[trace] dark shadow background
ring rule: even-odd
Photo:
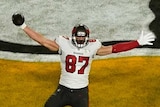
[[[154,46],[151,47],[156,48],[160,48],[160,0],[151,0],[149,4],[149,8],[151,9],[155,16],[155,19],[150,23],[149,28],[156,36],[156,40],[154,42]]]

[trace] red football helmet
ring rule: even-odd
[[[88,27],[86,25],[82,24],[77,24],[79,25],[74,26],[72,32],[72,42],[76,47],[80,48],[84,47],[88,44],[89,36],[89,32],[90,34]]]

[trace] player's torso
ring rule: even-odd
[[[92,42],[87,45],[86,47],[80,48],[79,49],[73,45],[70,38],[65,38],[61,37],[59,41],[60,49],[60,53],[61,63],[62,71],[60,80],[60,84],[64,85],[70,88],[82,88],[87,85],[88,85],[88,77],[90,70],[91,63],[94,56],[97,50],[98,46],[96,46],[96,43]]]

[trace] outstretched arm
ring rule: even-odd
[[[152,41],[156,40],[155,39],[155,36],[151,33],[149,33],[145,35],[144,36],[143,30],[140,37],[138,40],[136,40],[128,42],[118,43],[114,45],[108,46],[103,46],[97,51],[97,55],[106,55],[108,54],[121,52],[130,50],[135,48],[139,46],[148,45],[153,45]]]
[[[14,13],[16,14],[13,14],[12,19],[13,23],[17,26],[18,26],[22,29],[23,29],[24,32],[32,39],[40,44],[44,46],[52,51],[58,51],[59,47],[57,43],[55,41],[51,40],[50,40],[46,38],[41,34],[35,31],[29,27],[25,24],[25,19],[23,15],[18,13]]]

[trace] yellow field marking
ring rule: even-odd
[[[150,107],[158,107],[160,104],[160,73],[159,69],[160,63],[160,57],[156,56],[137,56],[135,57],[112,58],[97,60],[93,61],[89,79],[90,79],[89,91],[90,97],[90,107]],[[60,62],[33,62],[13,61],[1,59],[0,62],[0,84],[1,82],[0,91],[0,103],[2,107],[42,107],[47,99],[54,91],[57,87],[60,73]]]

